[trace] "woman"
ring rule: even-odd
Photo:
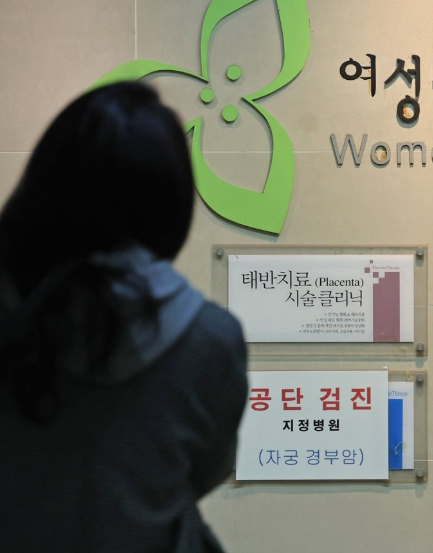
[[[196,505],[197,500],[221,482],[232,468],[237,429],[246,396],[245,349],[239,324],[230,314],[205,300],[170,264],[184,243],[191,220],[194,188],[184,135],[175,115],[159,102],[154,92],[136,83],[121,83],[90,92],[69,105],[50,126],[34,152],[22,180],[0,216],[0,269],[2,316],[0,334],[0,550],[7,552],[120,552],[218,552],[222,550],[201,519]]]

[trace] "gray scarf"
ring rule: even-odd
[[[204,303],[203,296],[189,284],[186,279],[175,271],[169,261],[158,259],[149,251],[142,247],[135,245],[108,253],[96,253],[83,261],[58,270],[54,275],[49,275],[29,297],[21,303],[15,299],[14,304],[22,304],[5,321],[9,336],[4,335],[4,340],[26,347],[27,338],[39,325],[54,347],[52,352],[58,367],[80,378],[88,378],[99,383],[109,385],[124,381],[139,373],[165,353],[184,333]],[[111,320],[115,322],[116,331],[109,339],[105,330],[109,324],[104,317],[104,308],[108,308]],[[93,291],[88,276],[92,271],[97,273],[96,288],[93,281]],[[94,351],[107,352],[95,362]]]

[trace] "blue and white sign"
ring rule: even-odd
[[[413,382],[390,382],[388,392],[389,414],[389,468],[394,470],[414,468],[414,387]]]

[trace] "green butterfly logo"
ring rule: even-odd
[[[191,158],[197,189],[202,199],[210,208],[221,216],[236,223],[259,230],[280,234],[290,203],[294,178],[294,158],[293,149],[289,136],[278,120],[261,106],[257,102],[284,87],[300,73],[306,62],[310,46],[310,28],[306,0],[274,0],[276,4],[281,32],[283,59],[279,74],[265,87],[254,93],[242,96],[241,100],[250,106],[268,127],[272,142],[271,148],[272,154],[266,182],[262,192],[258,192],[236,186],[218,177],[207,164],[202,149],[203,115],[188,122],[185,126],[185,132],[192,132]],[[203,21],[200,44],[201,75],[188,70],[151,60],[135,60],[121,65],[100,78],[90,89],[126,80],[136,80],[163,72],[174,73],[188,79],[202,83],[200,98],[204,105],[209,104],[214,98],[209,71],[209,47],[213,33],[220,22],[226,17],[257,0],[211,0]],[[226,105],[220,113],[228,125],[238,118],[238,109],[232,105]],[[235,81],[241,77],[242,69],[237,65],[230,65],[226,73],[228,80]]]

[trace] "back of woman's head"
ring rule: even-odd
[[[159,257],[174,258],[186,238],[191,218],[193,201],[193,179],[183,131],[175,115],[160,103],[155,92],[138,83],[121,83],[92,91],[77,99],[56,118],[38,144],[19,185],[0,215],[0,265],[10,271],[20,291],[25,294],[55,267],[98,250],[106,251],[133,242],[147,247]]]

